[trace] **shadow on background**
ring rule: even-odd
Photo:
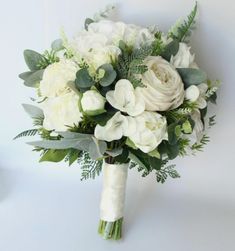
[[[12,184],[11,184],[12,182],[10,176],[10,171],[5,169],[1,167],[1,163],[0,166],[0,203],[7,198],[10,193],[12,188]]]

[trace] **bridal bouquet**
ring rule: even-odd
[[[19,75],[26,86],[35,88],[37,97],[31,100],[38,105],[23,104],[25,111],[32,117],[35,128],[23,132],[16,137],[39,135],[41,139],[28,143],[41,154],[40,162],[47,161],[58,162],[64,160],[70,164],[77,162],[82,171],[82,179],[93,178],[103,172],[103,190],[101,198],[99,232],[105,239],[121,239],[125,191],[128,168],[136,168],[144,177],[154,171],[157,182],[163,183],[168,176],[175,178],[179,177],[174,165],[167,164],[178,156],[190,155],[201,150],[208,140],[205,130],[214,124],[215,116],[206,118],[208,102],[215,103],[218,86],[218,81],[210,81],[206,74],[197,64],[189,44],[189,37],[194,27],[197,8],[197,3],[185,21],[179,21],[170,29],[168,33],[164,33],[155,27],[144,28],[133,24],[126,24],[122,22],[115,22],[108,19],[110,8],[90,19],[86,19],[84,28],[75,37],[68,39],[62,30],[61,38],[54,41],[50,49],[41,54],[32,50],[24,50],[24,58],[29,70]]]

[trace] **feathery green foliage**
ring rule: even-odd
[[[50,51],[46,50],[42,55],[43,56],[41,60],[39,61],[38,66],[40,69],[44,69],[49,65],[59,61],[59,59],[56,55],[56,51],[52,50]]]
[[[180,176],[176,170],[174,169],[175,167],[175,165],[171,165],[167,166],[161,169],[156,171],[156,178],[157,182],[164,183],[166,180],[168,176],[172,178],[180,178]]]
[[[22,137],[33,136],[34,136],[38,133],[38,129],[29,129],[31,130],[27,130],[22,132],[15,137],[14,136],[14,140]]]
[[[208,136],[204,134],[202,138],[199,143],[196,143],[192,145],[191,149],[194,151],[203,151],[204,148],[206,144],[210,141],[209,136]]]
[[[81,152],[81,154],[78,159],[78,163],[82,171],[81,176],[81,180],[86,180],[92,178],[90,179],[95,179],[96,176],[99,176],[102,170],[102,160],[96,160],[96,161],[91,159],[88,152]]]
[[[195,25],[196,23],[195,19],[197,14],[197,8],[198,10],[197,1],[193,9],[187,17],[187,19],[182,22],[178,23],[177,22],[177,27],[174,27],[170,33],[169,32],[168,36],[179,41],[180,42],[188,42],[188,38],[191,34],[193,29],[195,29]]]

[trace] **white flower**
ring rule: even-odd
[[[100,140],[104,140],[110,142],[114,140],[118,140],[122,138],[126,132],[128,127],[128,121],[125,116],[124,116],[119,112],[118,112],[110,119],[109,119],[105,126],[96,125],[98,126],[96,126],[94,134],[96,138]]]
[[[166,118],[159,114],[155,112],[143,112],[142,114],[134,118],[135,122],[135,129],[133,125],[132,128],[132,133],[129,129],[129,134],[127,135],[130,139],[135,145],[137,147],[142,151],[146,153],[153,151],[162,141],[162,140],[167,139],[167,123]]]
[[[86,31],[81,31],[78,35],[71,43],[71,47],[79,56],[80,57],[84,59],[86,63],[95,69],[95,70],[102,65],[108,63],[110,63],[115,60],[120,53],[120,49],[116,46],[109,44],[108,43],[108,38],[104,35],[103,34]]]
[[[64,59],[60,61],[52,64],[48,66],[45,70],[43,74],[43,77],[40,83],[40,92],[42,96],[47,97],[55,97],[66,93],[70,90],[69,86],[69,82],[74,81],[76,77],[76,72],[77,72],[79,68],[78,67],[73,61]]]
[[[201,120],[201,115],[199,110],[197,108],[191,115],[192,120],[196,123],[195,124],[192,133],[190,134],[185,135],[185,137],[189,139],[191,144],[193,145],[193,144],[197,143],[202,139],[204,128],[203,124]]]
[[[184,86],[180,76],[173,66],[169,64],[166,60],[159,56],[150,56],[146,58],[144,63],[148,66],[148,70],[142,76],[142,81],[146,88],[139,88],[138,90],[145,102],[145,110],[152,111],[164,111],[176,108],[182,104],[184,99]]]
[[[174,68],[190,68],[194,66],[194,63],[195,55],[190,53],[190,47],[186,44],[181,42],[179,45],[179,49],[176,55],[171,57],[170,63],[176,67]]]
[[[115,108],[132,116],[135,116],[141,114],[145,109],[145,105],[144,101],[140,95],[140,92],[139,92],[135,89],[134,88],[130,81],[125,79],[122,79],[117,82],[115,86],[115,90],[107,92],[106,97],[107,101]]]
[[[70,92],[60,96],[46,99],[42,104],[42,110],[43,108],[44,116],[43,127],[48,130],[64,131],[68,130],[68,126],[72,126],[75,124],[77,125],[81,120],[82,115],[79,109],[78,105],[79,99],[79,95],[74,92]]]
[[[131,47],[138,48],[144,45],[150,45],[155,39],[154,34],[149,31],[149,29],[140,27],[133,24],[127,24],[126,27],[123,38],[123,40],[127,45]]]
[[[94,32],[92,33],[104,35],[107,39],[107,43],[111,45],[112,44],[116,45],[117,46],[119,45],[119,41],[123,39],[124,34],[126,26],[126,24],[122,22],[114,22],[110,20],[100,20],[102,21],[92,23],[89,25],[88,30],[90,32]]]
[[[198,108],[200,109],[204,109],[207,105],[206,97],[206,93],[208,89],[208,85],[204,83],[203,83],[196,86],[197,85],[192,85],[186,89],[185,93],[185,97],[186,99],[196,103]]]
[[[85,113],[93,115],[97,115],[103,112],[104,111],[105,99],[100,93],[95,90],[89,90],[82,94],[81,103],[82,108]]]

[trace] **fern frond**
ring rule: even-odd
[[[14,140],[22,137],[33,136],[34,136],[38,133],[38,129],[29,129],[31,130],[27,130],[22,132],[15,137],[14,136]]]
[[[82,152],[81,156],[78,160],[78,162],[82,171],[81,176],[81,180],[86,180],[92,178],[90,179],[95,179],[96,176],[99,176],[102,170],[102,162],[100,159],[99,161],[93,160],[90,157],[88,152]]]
[[[193,9],[189,15],[187,16],[187,20],[182,21],[184,22],[179,23],[177,28],[174,29],[176,30],[175,32],[173,31],[170,32],[169,37],[173,37],[172,38],[177,40],[180,42],[188,42],[186,39],[191,35],[192,31],[195,27],[195,23],[196,23],[195,19],[197,14],[197,8],[198,10],[197,1]]]
[[[205,146],[210,140],[209,136],[208,136],[204,134],[202,138],[199,143],[196,143],[192,145],[191,149],[194,151],[203,151],[203,150]]]
[[[164,183],[169,175],[172,178],[180,178],[180,177],[179,173],[175,170],[175,165],[170,165],[168,166],[167,166],[161,169],[156,171],[156,176],[157,182]]]

